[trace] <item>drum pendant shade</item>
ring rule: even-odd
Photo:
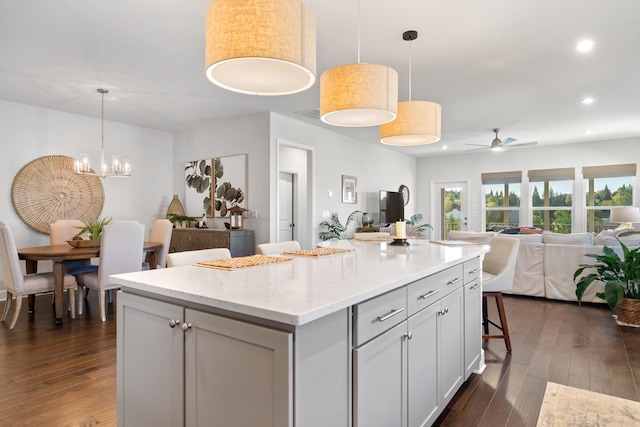
[[[256,95],[285,95],[304,91],[313,85],[316,79],[316,30],[314,13],[306,5],[297,0],[214,0],[208,8],[206,18],[206,75],[211,82],[230,91]]]
[[[396,71],[388,66],[363,63],[338,66],[326,71],[321,75],[320,88],[320,115],[323,122],[331,125],[347,127],[361,127],[378,125],[392,121],[396,118],[398,110],[398,75]]]
[[[380,127],[380,137],[383,144],[398,146],[408,146],[423,145],[438,142],[441,138],[441,108],[440,104],[428,101],[407,101],[398,103],[398,115],[395,120]]]

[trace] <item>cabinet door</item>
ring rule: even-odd
[[[438,320],[440,305],[435,303],[408,319],[408,331],[411,335],[407,342],[408,350],[408,427],[429,426],[433,423],[441,411],[438,383],[438,348],[436,344],[438,337]]]
[[[121,292],[118,297],[117,320],[117,426],[161,426],[174,427],[184,425],[184,402],[183,398],[184,386],[183,368],[184,362],[184,334],[177,322],[184,318],[184,311],[181,306],[153,300]]]
[[[186,426],[226,427],[269,426],[285,427],[293,425],[293,368],[292,334],[194,310],[187,309],[185,318],[190,328],[185,334],[185,392]]]
[[[442,406],[444,407],[449,401],[463,382],[464,364],[463,319],[463,288],[461,288],[441,300],[440,305],[440,314],[438,316],[439,338],[438,342],[440,359]]]
[[[187,229],[173,229],[170,245],[169,252],[179,252],[191,250],[190,237],[190,231]]]
[[[480,285],[480,279],[478,278],[465,286],[464,291],[464,331],[465,343],[464,347],[465,357],[465,380],[475,371],[480,370],[482,324],[482,289]]]
[[[354,402],[354,427],[398,427],[406,425],[406,373],[407,369],[405,336],[408,322],[404,321],[366,344],[353,350],[353,358],[354,380],[353,384]]]

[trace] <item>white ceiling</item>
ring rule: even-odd
[[[399,72],[399,101],[408,100],[409,43],[402,40],[404,30],[418,30],[419,38],[412,43],[413,70],[412,99],[436,101],[442,105],[442,141],[428,146],[393,149],[417,156],[443,155],[442,145],[449,145],[448,153],[474,148],[465,144],[489,144],[493,138],[492,127],[502,128],[500,138],[513,137],[520,142],[539,141],[538,146],[623,138],[640,136],[640,0],[360,0],[361,61],[389,65]],[[378,127],[349,129],[328,126],[298,113],[319,107],[319,81],[305,93],[280,97],[258,97],[227,92],[208,82],[204,70],[204,19],[210,0],[3,0],[0,4],[0,99],[94,117],[100,116],[100,99],[95,88],[107,88],[110,92],[105,99],[105,119],[162,130],[180,131],[211,119],[270,110],[378,144]],[[357,62],[358,0],[305,0],[315,13],[317,22],[318,81],[321,73],[334,66]],[[593,52],[583,55],[573,49],[583,37],[596,41]],[[586,95],[596,98],[590,107],[579,103]]]

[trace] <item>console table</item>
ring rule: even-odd
[[[184,228],[177,228],[173,230],[169,249],[169,253],[214,248],[227,248],[230,250],[232,257],[246,256],[254,254],[255,250],[253,230],[227,230]]]

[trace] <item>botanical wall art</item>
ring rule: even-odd
[[[212,215],[211,189],[212,177],[212,159],[202,159],[185,163],[185,206],[186,214],[199,217],[204,213],[208,216]]]
[[[241,154],[230,156],[214,158],[214,186],[212,194],[213,196],[213,217],[224,217],[228,216],[228,209],[236,205],[247,210],[247,172],[248,154]]]

